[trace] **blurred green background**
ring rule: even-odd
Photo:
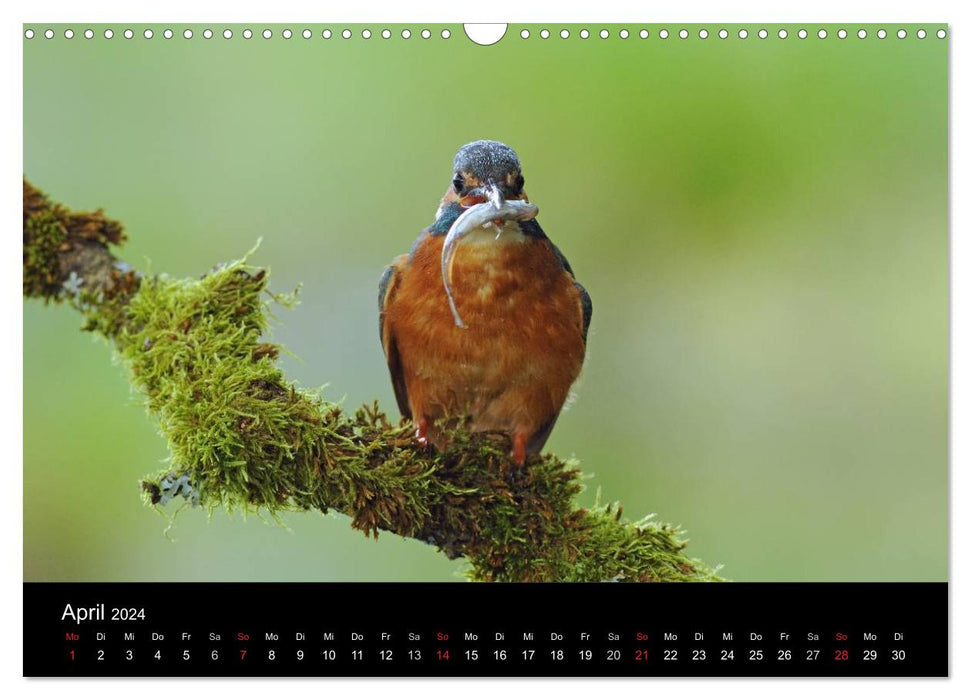
[[[747,25],[749,38],[697,38],[658,38],[659,26],[647,25],[649,38],[598,35],[602,25],[587,25],[593,36],[539,38],[539,25],[524,42],[516,25],[492,48],[473,45],[459,26],[411,25],[412,36],[374,37],[321,37],[322,25],[291,25],[295,37],[241,37],[242,27],[186,41],[180,25],[135,26],[131,41],[116,24],[113,39],[81,37],[85,25],[53,26],[55,39],[43,39],[44,24],[24,45],[24,173],[55,199],[80,210],[102,207],[131,234],[122,256],[138,268],[192,277],[263,242],[253,262],[270,266],[277,291],[304,284],[298,309],[282,313],[273,337],[300,357],[282,359],[289,377],[351,407],[376,397],[397,416],[376,329],[376,284],[383,267],[431,223],[458,145],[480,138],[500,139],[517,149],[539,218],[593,297],[595,309],[585,372],[547,447],[563,456],[576,455],[592,478],[582,501],[621,499],[631,517],[651,512],[689,529],[690,551],[736,580],[947,580],[948,243],[947,222],[947,42],[907,24],[907,38],[854,35],[839,41],[834,25],[822,41],[808,24],[809,39],[777,38],[778,25]],[[290,515],[285,529],[252,517],[184,510],[166,537],[166,521],[140,503],[138,480],[163,468],[167,450],[105,343],[80,333],[77,313],[28,301],[24,306],[24,567],[26,580],[456,580],[461,567],[426,546],[389,535],[365,541],[342,516]]]

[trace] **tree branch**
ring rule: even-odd
[[[550,455],[532,458],[523,470],[510,463],[505,436],[454,432],[447,450],[440,453],[416,445],[410,423],[392,424],[375,403],[350,414],[287,381],[275,363],[280,348],[262,340],[270,302],[290,304],[293,298],[268,293],[266,272],[240,261],[217,267],[199,279],[183,280],[141,276],[114,257],[109,246],[123,243],[122,226],[98,212],[76,214],[52,202],[24,180],[24,296],[69,304],[86,318],[85,328],[111,340],[169,444],[174,469],[142,482],[145,501],[162,506],[176,495],[209,508],[340,511],[351,517],[353,527],[376,537],[382,529],[436,546],[450,558],[467,557],[470,579],[485,581],[719,581],[716,570],[686,555],[680,530],[650,518],[628,523],[617,504],[578,509],[573,500],[582,488],[577,466]]]

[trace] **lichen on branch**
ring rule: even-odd
[[[158,508],[175,496],[209,508],[279,511],[333,510],[349,515],[353,527],[372,537],[385,530],[435,546],[450,558],[467,557],[469,578],[480,581],[719,581],[716,570],[686,555],[682,531],[650,517],[630,523],[615,504],[580,509],[575,501],[583,486],[577,464],[549,455],[531,458],[524,469],[509,460],[507,437],[453,430],[446,450],[439,452],[416,445],[411,424],[391,422],[375,403],[351,412],[289,382],[276,364],[280,348],[264,340],[271,304],[291,305],[293,297],[268,293],[268,274],[244,260],[218,266],[198,279],[140,276],[114,257],[109,247],[123,242],[122,228],[101,213],[77,214],[51,202],[24,180],[24,296],[74,305],[86,318],[85,328],[111,339],[169,446],[172,468],[143,481],[144,500]]]

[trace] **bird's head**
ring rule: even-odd
[[[524,180],[517,154],[512,148],[500,142],[487,140],[480,140],[462,146],[454,157],[452,181],[443,199],[442,205],[455,201],[466,208],[488,201],[493,203],[498,209],[507,200],[528,200],[523,188]]]

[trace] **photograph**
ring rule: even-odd
[[[480,46],[460,24],[74,24],[23,25],[23,574],[25,583],[112,582],[634,582],[946,582],[948,577],[948,42],[944,24],[508,25],[500,40]]]

